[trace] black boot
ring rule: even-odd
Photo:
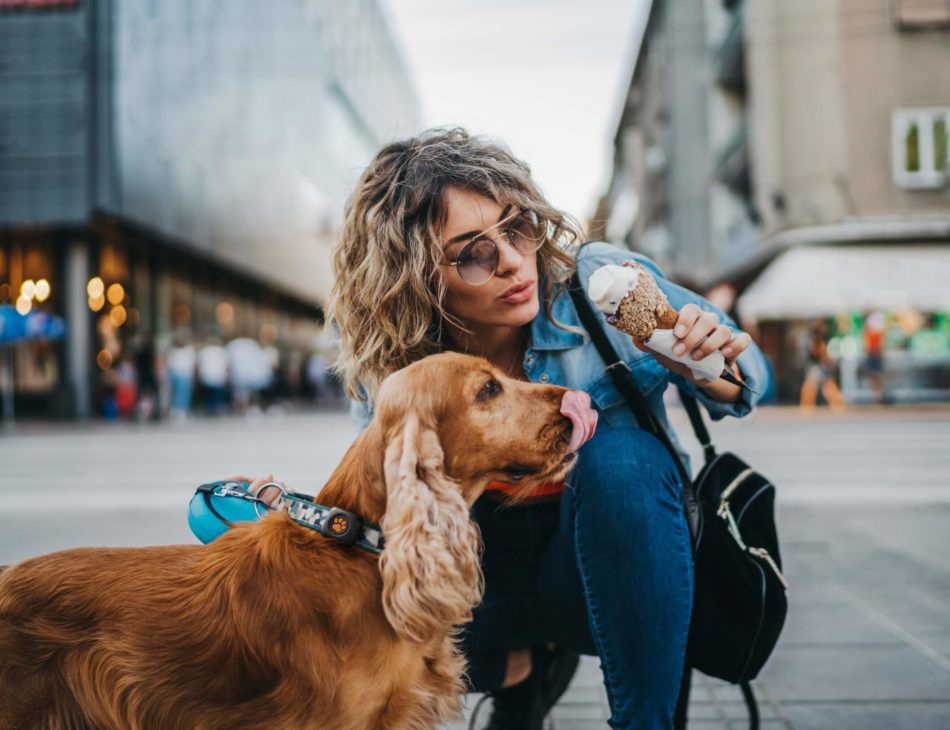
[[[550,649],[542,644],[531,649],[532,669],[528,678],[519,684],[490,693],[493,700],[493,711],[488,724],[483,730],[543,730],[543,723],[550,710],[567,689],[580,660],[577,654],[556,646]]]

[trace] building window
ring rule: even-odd
[[[950,0],[892,0],[892,15],[894,23],[901,29],[911,30],[950,27]]]
[[[945,184],[950,170],[948,163],[948,149],[950,141],[950,108],[897,109],[892,116],[892,152],[895,184],[905,188],[939,188]]]

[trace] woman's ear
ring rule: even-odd
[[[383,605],[388,621],[403,638],[418,642],[441,641],[451,628],[470,620],[472,608],[482,598],[483,582],[479,557],[480,539],[477,527],[470,519],[469,511],[456,483],[446,477],[443,470],[443,451],[436,432],[421,424],[417,413],[410,411],[390,439],[385,452],[386,508],[381,524],[386,543],[380,561],[383,584]]]

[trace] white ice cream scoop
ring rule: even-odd
[[[588,295],[600,311],[609,314],[614,314],[623,298],[637,287],[639,273],[636,268],[612,264],[608,264],[598,268],[590,277],[588,281]]]

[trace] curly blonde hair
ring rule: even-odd
[[[468,134],[464,129],[430,129],[419,136],[384,146],[364,172],[348,202],[341,238],[333,254],[334,283],[330,305],[330,318],[339,329],[342,344],[334,369],[343,375],[347,393],[353,397],[373,397],[385,376],[423,357],[446,349],[446,322],[465,330],[465,325],[443,308],[447,288],[438,268],[442,260],[440,233],[446,220],[445,193],[454,186],[482,195],[501,205],[510,204],[535,211],[547,236],[537,255],[539,278],[543,283],[544,314],[556,324],[550,311],[559,286],[563,286],[576,265],[570,249],[582,239],[581,227],[566,214],[550,206],[532,179],[529,167],[500,144]]]

